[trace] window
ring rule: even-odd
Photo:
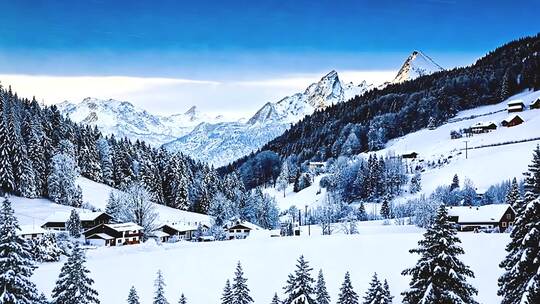
[[[506,222],[502,222],[502,227],[507,227],[507,223]]]
[[[511,214],[507,214],[506,217],[507,219],[511,219],[512,217],[512,215]]]

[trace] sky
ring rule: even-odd
[[[243,1],[237,0],[217,1],[118,1],[96,0],[79,1],[39,0],[0,1],[0,80],[23,96],[34,96],[48,104],[69,100],[76,102],[87,96],[127,100],[152,112],[163,114],[182,112],[194,105],[207,112],[238,114],[253,112],[263,104],[303,90],[331,70],[337,70],[342,80],[358,82],[365,79],[370,83],[391,80],[407,56],[415,49],[421,50],[445,68],[471,64],[482,55],[508,41],[539,32],[536,13],[540,10],[540,0],[519,1],[416,0],[402,1],[331,1],[279,0]]]

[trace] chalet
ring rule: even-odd
[[[112,220],[112,216],[109,215],[103,212],[80,212],[79,215],[81,222],[81,227],[86,230],[101,224],[108,224]],[[55,212],[46,219],[44,224],[41,227],[45,229],[50,230],[62,231],[66,230],[66,223],[70,217],[70,212]]]
[[[163,231],[159,230],[153,232],[153,237],[157,239],[160,242],[165,243],[169,241],[170,239],[170,235],[167,233]]]
[[[403,154],[402,153],[402,158],[407,159],[414,159],[418,157],[418,153],[416,152],[414,152],[410,151],[412,152],[407,152]]]
[[[325,162],[309,162],[308,166],[310,170],[323,169],[325,168],[326,164]]]
[[[184,224],[172,223],[174,224],[165,224],[157,229],[168,234],[170,238],[174,237],[180,240],[184,240],[189,241],[193,239],[199,226],[188,225]],[[203,233],[206,233],[210,227],[205,224],[200,224]]]
[[[230,240],[235,239],[244,239],[248,237],[253,231],[260,231],[264,230],[262,227],[246,221],[237,221],[233,223],[232,223],[226,228],[228,231],[229,238]]]
[[[140,243],[143,231],[143,227],[131,222],[126,223],[112,224],[99,224],[99,225],[89,229],[84,232],[85,239],[91,244],[103,246],[115,246],[136,244]]]
[[[525,105],[523,101],[521,100],[513,100],[507,103],[507,110],[509,113],[516,112],[520,112],[524,111],[525,107]]]
[[[17,233],[17,235],[21,237],[26,240],[37,239],[41,238],[47,231],[44,229],[38,226],[30,225],[22,225]]]
[[[508,228],[513,226],[516,214],[509,204],[494,204],[493,205],[477,206],[469,206],[447,207],[449,220],[456,223],[459,227],[459,231],[477,231],[483,229],[492,229],[500,231],[498,232],[503,232]]]
[[[487,133],[497,129],[497,125],[493,122],[489,121],[490,122],[479,122],[471,126],[471,132],[475,134]]]
[[[530,103],[529,108],[532,109],[540,109],[540,98],[539,98],[534,101]]]
[[[519,125],[525,121],[518,115],[516,114],[511,116],[510,116],[501,122],[501,125],[505,127],[512,127],[518,125]]]

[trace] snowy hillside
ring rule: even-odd
[[[154,146],[158,146],[190,132],[193,128],[202,122],[218,122],[226,120],[222,116],[212,117],[201,112],[194,106],[184,113],[165,116],[153,115],[144,110],[137,107],[126,101],[119,101],[111,99],[107,100],[102,100],[88,97],[77,103],[73,103],[65,101],[57,105],[58,109],[64,116],[68,117],[75,122],[95,126],[105,134],[113,134],[118,137],[125,137],[142,140]]]
[[[290,125],[319,109],[323,109],[333,104],[345,101],[355,96],[360,95],[371,87],[365,81],[358,85],[350,83],[343,84],[336,71],[331,71],[318,82],[308,86],[304,92],[295,94],[284,98],[277,102],[269,102],[256,112],[246,123],[232,122],[227,122],[215,124],[209,123],[203,123],[188,134],[176,140],[164,145],[169,151],[180,151],[193,158],[207,162],[216,166],[221,166],[250,153],[284,132]]]
[[[413,51],[411,55],[407,59],[392,82],[395,84],[414,79],[421,76],[432,74],[432,73],[444,70],[444,69],[429,57],[420,51]]]

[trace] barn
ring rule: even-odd
[[[534,101],[530,103],[529,108],[532,109],[540,109],[540,98],[539,98]]]
[[[521,100],[513,100],[507,103],[507,110],[509,113],[516,112],[520,112],[524,111],[525,107],[525,105],[523,101]]]
[[[475,134],[487,133],[497,129],[497,125],[493,122],[489,121],[490,122],[479,122],[471,126],[471,132]]]
[[[519,125],[523,123],[524,121],[519,115],[515,114],[510,116],[501,122],[501,125],[505,127],[511,127]]]
[[[516,214],[509,204],[494,204],[493,205],[477,206],[453,206],[447,207],[448,215],[450,221],[456,223],[458,226],[460,231],[468,231],[491,230],[503,232],[508,228],[513,226]]]

